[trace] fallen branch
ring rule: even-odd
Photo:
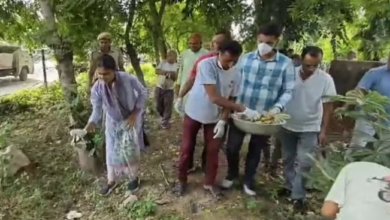
[[[171,185],[167,178],[163,167],[161,163],[160,162],[159,167],[161,172],[163,176],[165,182],[168,187],[172,186]]]

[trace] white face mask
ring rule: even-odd
[[[258,46],[258,51],[261,56],[262,56],[269,53],[273,50],[273,49],[274,48],[269,45],[265,43],[259,43]]]

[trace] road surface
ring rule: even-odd
[[[20,81],[19,78],[9,77],[0,77],[0,97],[6,95],[11,94],[24,89],[33,88],[42,85],[44,82],[43,70],[42,63],[37,61],[34,65],[34,74],[30,74],[28,75],[28,79],[25,81]],[[50,60],[46,60],[45,65],[46,63],[46,67],[47,79],[48,83],[58,80],[58,74],[56,69],[55,68],[55,64],[54,62]]]

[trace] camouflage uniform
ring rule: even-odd
[[[92,78],[92,82],[96,81],[97,75],[97,71],[96,73],[97,66],[97,62],[100,56],[104,54],[99,48],[98,50],[92,51],[90,54],[90,70],[89,74],[94,74]],[[109,52],[108,54],[112,56],[114,59],[116,63],[116,64],[118,71],[120,67],[124,67],[124,61],[122,52],[118,49],[115,49],[111,47]],[[99,34],[97,38],[98,41],[104,40],[111,41],[111,34],[107,32],[102,32],[104,33]]]

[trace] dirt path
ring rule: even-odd
[[[149,121],[149,134],[152,145],[150,152],[143,155],[141,171],[141,187],[136,195],[140,200],[132,207],[121,206],[126,198],[125,184],[121,185],[108,197],[99,196],[99,179],[93,178],[80,172],[75,156],[75,152],[69,145],[68,132],[65,128],[67,123],[62,115],[42,112],[38,114],[23,114],[9,120],[15,125],[9,139],[12,143],[20,147],[34,160],[40,164],[32,178],[24,175],[16,179],[8,179],[4,183],[0,203],[0,214],[7,214],[12,219],[34,220],[39,219],[45,220],[62,219],[69,210],[76,210],[84,215],[82,219],[101,220],[120,220],[124,219],[155,220],[270,220],[305,219],[300,216],[295,217],[291,212],[291,206],[277,199],[276,192],[280,185],[280,179],[270,179],[263,171],[263,167],[259,168],[257,179],[259,197],[250,199],[241,192],[241,186],[237,185],[233,190],[225,192],[224,198],[220,201],[216,201],[203,192],[202,185],[203,177],[202,173],[190,174],[188,195],[178,198],[171,193],[171,184],[176,180],[176,172],[174,168],[174,162],[178,155],[178,144],[181,134],[181,124],[177,118],[171,130],[158,130],[154,121]],[[219,182],[226,174],[226,161],[222,152],[218,177]],[[199,160],[202,146],[197,146],[195,158]],[[163,167],[165,178],[160,168]],[[165,177],[170,184],[166,184]],[[244,147],[243,154],[247,151]],[[313,220],[317,218],[307,218]]]

